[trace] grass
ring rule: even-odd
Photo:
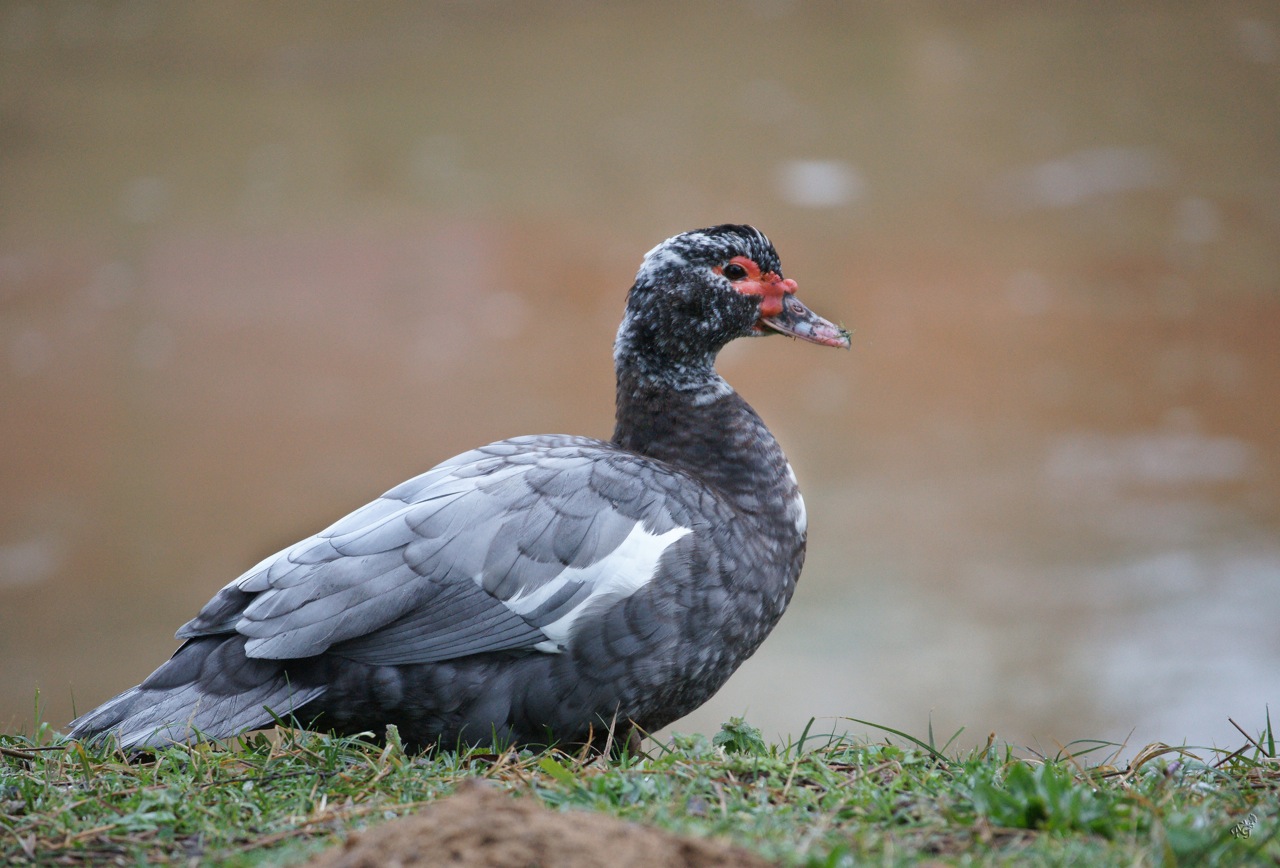
[[[406,756],[393,729],[383,744],[287,729],[226,743],[168,748],[142,760],[64,740],[42,724],[31,734],[0,735],[0,864],[63,864],[177,861],[238,865],[289,864],[341,839],[344,832],[408,813],[450,792],[464,778],[478,777],[533,795],[553,807],[590,809],[684,833],[722,836],[785,864],[824,868],[867,863],[893,865],[925,861],[970,865],[1021,863],[1127,865],[1280,864],[1280,765],[1268,713],[1265,728],[1235,752],[1152,745],[1121,767],[1114,744],[1074,744],[1055,757],[1023,756],[993,741],[965,756],[894,730],[881,742],[807,734],[788,744],[769,744],[748,724],[734,718],[713,738],[677,735],[668,743],[647,742],[644,755],[610,760],[548,752],[447,752]]]

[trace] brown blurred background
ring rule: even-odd
[[[143,678],[176,647],[171,635],[216,589],[256,561],[462,448],[525,432],[610,433],[612,413],[611,339],[640,256],[668,234],[716,222],[751,221],[770,234],[809,304],[855,329],[851,354],[774,340],[731,346],[720,366],[779,434],[803,483],[811,516],[810,560],[793,606],[774,636],[711,703],[675,728],[708,732],[740,713],[774,737],[805,726],[866,732],[843,715],[981,743],[988,733],[1047,750],[1076,738],[1238,744],[1229,716],[1255,731],[1280,702],[1280,8],[1271,2],[1094,4],[994,3],[546,3],[174,4],[134,1],[0,4],[0,730],[31,729],[37,689],[45,718],[59,724]]]

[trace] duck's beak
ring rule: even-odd
[[[776,332],[816,344],[848,349],[851,345],[850,332],[816,314],[796,298],[797,284],[795,280],[783,278],[775,272],[761,272],[757,264],[747,257],[735,257],[731,262],[739,265],[747,272],[746,276],[733,281],[734,288],[741,293],[760,297],[758,319],[752,328],[753,335],[763,335]]]
[[[771,316],[762,316],[757,322],[755,329],[758,334],[766,334],[765,328],[801,340],[825,346],[849,349],[851,345],[850,333],[844,328],[833,323],[813,312],[790,292],[781,298],[781,311]]]

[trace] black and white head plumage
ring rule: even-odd
[[[647,252],[627,299],[626,311],[615,345],[615,364],[634,367],[642,374],[662,372],[668,379],[695,372],[705,374],[713,365],[716,354],[732,339],[759,334],[753,328],[759,317],[759,298],[741,293],[717,270],[736,257],[744,257],[758,264],[760,271],[782,276],[778,255],[768,237],[750,225],[723,224],[675,235]]]
[[[637,275],[636,283],[652,286],[679,282],[678,276],[691,266],[713,266],[722,264],[736,256],[745,256],[756,262],[763,270],[781,274],[780,261],[772,243],[761,231],[752,226],[743,224],[721,224],[675,235],[658,244],[646,254]]]

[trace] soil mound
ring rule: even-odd
[[[716,866],[764,867],[771,864],[749,851],[720,841],[681,836],[587,811],[556,812],[531,798],[513,797],[489,785],[470,783],[451,796],[423,808],[419,813],[352,834],[345,843],[320,854],[307,864],[307,868],[398,868],[402,866],[458,866],[462,868],[604,868],[651,868],[656,865],[680,868],[712,868]]]

